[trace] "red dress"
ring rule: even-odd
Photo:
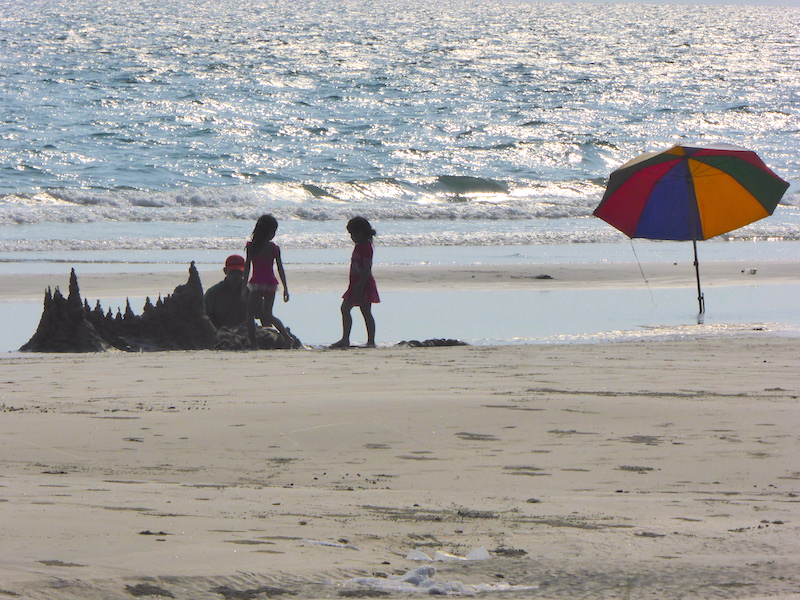
[[[373,248],[372,244],[368,242],[356,244],[352,254],[350,267],[349,286],[343,297],[354,306],[360,306],[380,302],[379,296],[375,280],[371,274],[371,270],[373,257]],[[356,297],[355,288],[360,279],[361,273],[365,270],[370,270],[370,274],[363,288],[363,293],[361,297]]]

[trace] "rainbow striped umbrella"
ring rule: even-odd
[[[696,240],[704,240],[731,231],[771,215],[790,184],[779,177],[752,151],[734,145],[720,144],[700,147],[679,145],[661,152],[642,154],[611,173],[604,197],[593,213],[630,237],[658,240],[693,240],[700,312],[705,312],[700,285]]]

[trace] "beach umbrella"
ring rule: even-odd
[[[693,241],[700,314],[704,313],[704,299],[701,291],[696,242],[726,233],[771,215],[789,184],[776,175],[753,151],[727,144],[703,146],[678,145],[664,151],[643,154],[623,165],[611,173],[603,199],[592,213],[630,237],[660,240]]]

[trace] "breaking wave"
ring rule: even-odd
[[[429,220],[485,219],[491,220],[546,219],[575,218],[590,215],[603,190],[597,182],[563,182],[528,186],[472,177],[440,176],[424,182],[411,182],[386,179],[328,183],[273,183],[257,186],[228,186],[198,189],[182,189],[170,192],[152,192],[128,189],[106,190],[54,190],[32,194],[11,194],[0,197],[0,226],[49,222],[60,223],[91,223],[101,221],[134,222],[164,221],[187,222],[222,219],[251,220],[268,211],[281,220],[320,221],[338,221],[359,214],[378,220],[410,219]]]

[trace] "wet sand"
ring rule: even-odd
[[[382,301],[375,309],[379,345],[390,346],[402,340],[437,338],[461,339],[477,345],[503,345],[509,343],[551,343],[674,337],[760,326],[776,333],[798,335],[800,320],[794,306],[800,286],[800,260],[729,261],[704,262],[701,272],[706,300],[705,330],[695,331],[698,304],[694,268],[690,263],[661,262],[569,264],[377,264],[375,270]],[[291,264],[287,268],[291,299],[288,304],[276,301],[276,313],[306,345],[319,348],[341,338],[339,306],[347,275],[347,264]],[[146,297],[153,299],[172,293],[175,287],[186,282],[188,264],[160,265],[153,272],[120,272],[124,265],[76,265],[82,297],[93,307],[99,298],[104,310],[124,310],[128,298],[135,313],[140,314]],[[39,321],[44,289],[58,287],[66,294],[70,267],[54,265],[57,273],[0,275],[0,318],[6,326],[0,334],[0,351],[16,350],[31,338]],[[221,279],[221,270],[204,268],[199,272],[204,286],[209,287]],[[362,321],[355,319],[352,340],[360,344],[365,338]],[[139,270],[147,265],[128,265]]]
[[[676,263],[659,262],[639,264],[632,263],[486,265],[377,265],[375,269],[381,291],[436,291],[569,289],[643,287],[647,285],[666,287],[695,285],[694,267],[688,262]],[[76,267],[82,292],[87,298],[155,296],[171,294],[175,286],[185,282],[188,264],[168,271],[119,273],[110,268],[111,272],[82,272],[80,266]],[[751,261],[745,263],[734,261],[707,262],[701,265],[701,274],[705,285],[724,286],[800,282],[800,262],[789,260]],[[69,280],[69,265],[55,274],[19,274],[0,276],[0,301],[40,301],[45,289],[59,287],[66,294]],[[296,293],[341,292],[346,286],[348,265],[287,265],[291,292]],[[200,270],[200,276],[205,288],[222,279],[222,270]],[[755,275],[742,271],[756,269]]]

